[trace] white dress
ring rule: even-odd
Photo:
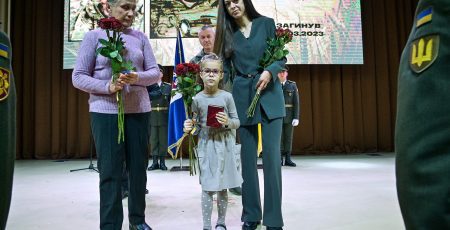
[[[200,173],[200,183],[203,191],[219,191],[240,186],[243,182],[240,167],[240,145],[236,145],[235,129],[240,125],[236,109],[232,95],[226,91],[220,90],[215,95],[209,95],[202,92],[198,93],[194,98],[192,108],[199,125],[200,131],[198,135],[198,141],[197,150]],[[214,128],[206,126],[208,105],[224,106],[224,112],[229,116],[229,123],[228,128]]]

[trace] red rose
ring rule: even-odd
[[[177,76],[181,76],[186,74],[188,71],[188,67],[186,66],[182,63],[183,64],[178,64],[176,67],[176,68],[175,72]]]
[[[103,29],[106,30],[110,30],[119,31],[121,30],[123,26],[121,22],[115,18],[113,17],[109,17],[111,18],[103,18],[98,21],[98,26]]]
[[[188,71],[191,73],[195,73],[193,74],[199,73],[200,69],[199,65],[194,63],[187,63]]]
[[[276,29],[276,37],[280,37],[279,38],[283,36],[284,34],[284,29],[280,27]]]

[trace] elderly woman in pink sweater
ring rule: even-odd
[[[147,128],[150,109],[150,102],[146,87],[158,81],[160,73],[148,38],[141,32],[130,28],[136,14],[136,0],[108,0],[108,13],[119,20],[125,28],[121,35],[125,43],[126,51],[124,58],[132,61],[136,71],[125,74],[122,74],[116,83],[111,82],[112,70],[110,60],[103,56],[96,54],[96,49],[101,46],[99,38],[107,39],[106,32],[100,29],[96,29],[87,33],[82,41],[72,77],[73,85],[77,88],[90,94],[89,103],[90,120],[98,158],[98,166],[100,174],[100,230],[117,230],[122,229],[123,214],[121,196],[121,182],[124,160],[129,176],[129,189],[128,208],[130,229],[151,230],[145,221],[145,199],[146,177],[148,133]],[[116,92],[122,90],[124,102],[125,120],[124,118],[125,140],[118,143],[118,132]]]

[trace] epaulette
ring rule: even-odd
[[[296,82],[295,81],[287,80],[287,82],[294,84],[296,84]]]
[[[161,82],[166,85],[170,85],[172,84],[165,82]]]

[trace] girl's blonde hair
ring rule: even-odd
[[[211,62],[211,61],[218,62],[221,64],[221,71],[223,71],[223,63],[222,58],[221,58],[217,55],[214,53],[209,53],[202,57],[201,61],[200,62],[200,68],[203,69],[204,65],[204,63]],[[202,79],[199,74],[199,76],[197,78],[197,83],[201,84],[202,85],[204,84]],[[218,88],[219,87],[221,90],[223,87],[223,77],[219,82]]]
[[[209,53],[202,57],[201,61],[200,62],[200,67],[203,68],[203,63],[210,61],[214,61],[219,62],[221,63],[221,67],[223,71],[223,64],[222,60],[219,56],[214,53]]]

